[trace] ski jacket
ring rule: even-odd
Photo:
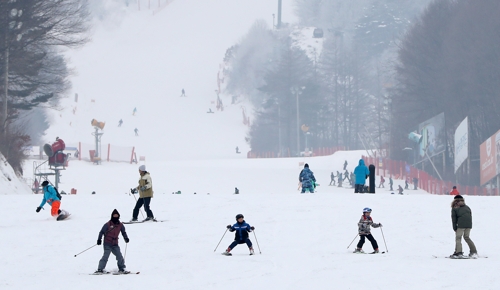
[[[121,231],[123,238],[128,238],[128,236],[126,232],[125,227],[121,222],[118,225],[113,223],[112,221],[108,221],[108,222],[104,224],[100,232],[99,231],[98,240],[100,240],[104,235],[104,244],[107,245],[112,245],[110,246],[118,245],[118,237]]]
[[[453,230],[456,231],[458,227],[459,228],[472,228],[472,213],[470,207],[469,207],[463,203],[463,199],[462,202],[457,205],[457,207],[452,207],[451,213]]]
[[[139,184],[139,186],[137,187],[138,193],[139,191],[140,198],[151,197],[153,197],[152,181],[150,176],[149,172],[147,172],[143,175],[142,175],[138,182]],[[141,191],[140,189],[142,186],[146,186],[147,189],[145,191]]]
[[[370,226],[377,228],[381,225],[380,224],[374,223],[371,217],[369,216],[367,217],[363,214],[359,222],[358,223],[358,231],[359,235],[367,235],[371,234],[371,230]]]
[[[42,207],[47,203],[52,206],[52,202],[55,201],[60,201],[60,200],[57,196],[57,194],[55,190],[51,185],[48,185],[44,187],[43,186],[44,196],[40,205],[40,207]]]
[[[231,232],[235,232],[235,240],[238,241],[244,241],[249,238],[247,237],[249,236],[248,233],[251,232],[251,226],[247,223],[244,221],[241,223],[236,223],[228,230]]]
[[[359,160],[359,164],[354,170],[355,180],[355,184],[362,184],[364,185],[367,177],[370,173],[369,170],[365,164],[363,159],[361,159]]]
[[[459,191],[455,188],[456,189],[453,189],[450,193],[450,195],[459,195]]]
[[[305,168],[300,172],[299,177],[299,181],[303,182],[306,181],[311,181],[311,180],[315,182],[316,180],[312,171],[308,168]]]

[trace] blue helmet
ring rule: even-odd
[[[363,213],[369,212],[370,214],[372,211],[372,209],[367,207],[363,209]]]

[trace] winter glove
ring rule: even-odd
[[[231,227],[231,225],[227,225],[227,229],[230,229]]]
[[[101,239],[98,239],[97,241],[97,245],[101,245],[102,242]]]
[[[145,185],[141,187],[140,188],[141,191],[145,191],[147,188]]]
[[[382,227],[382,224],[380,223],[377,225],[380,227]]]
[[[41,207],[37,207],[36,210],[37,214],[39,211],[40,213]]]
[[[132,194],[136,194],[137,193],[137,189],[135,188],[131,188],[130,190]]]
[[[126,244],[127,243],[129,242],[129,238],[124,238]]]
[[[250,229],[253,230],[256,228],[252,226],[251,225]]]

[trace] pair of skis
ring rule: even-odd
[[[133,224],[140,223],[155,222],[164,222],[168,220],[143,220],[141,221],[135,221],[121,222],[124,224]]]

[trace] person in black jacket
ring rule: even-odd
[[[106,274],[105,268],[109,257],[112,252],[116,257],[120,275],[121,274],[126,274],[130,272],[125,270],[125,261],[118,244],[118,237],[121,232],[126,244],[129,240],[129,239],[124,226],[119,220],[120,216],[119,212],[115,208],[112,213],[110,221],[104,224],[98,236],[97,245],[102,245],[102,239],[104,236],[104,242],[103,246],[104,252],[102,257],[99,262],[98,269],[94,274]]]
[[[450,257],[451,258],[459,259],[462,258],[478,258],[477,251],[474,243],[470,238],[470,232],[472,228],[472,213],[470,207],[465,204],[464,198],[460,195],[456,195],[453,200],[451,207],[452,226],[455,233],[456,240],[455,251]],[[468,245],[470,252],[468,257],[463,255],[462,246],[461,242],[462,236]]]
[[[234,225],[228,225],[227,228],[230,232],[235,232],[235,238],[233,242],[229,246],[222,254],[228,256],[233,255],[229,252],[237,245],[246,243],[250,251],[250,255],[254,255],[254,251],[252,246],[252,242],[250,241],[248,233],[255,229],[255,228],[244,221],[244,217],[242,214],[238,214],[236,217],[237,224],[236,222]]]

